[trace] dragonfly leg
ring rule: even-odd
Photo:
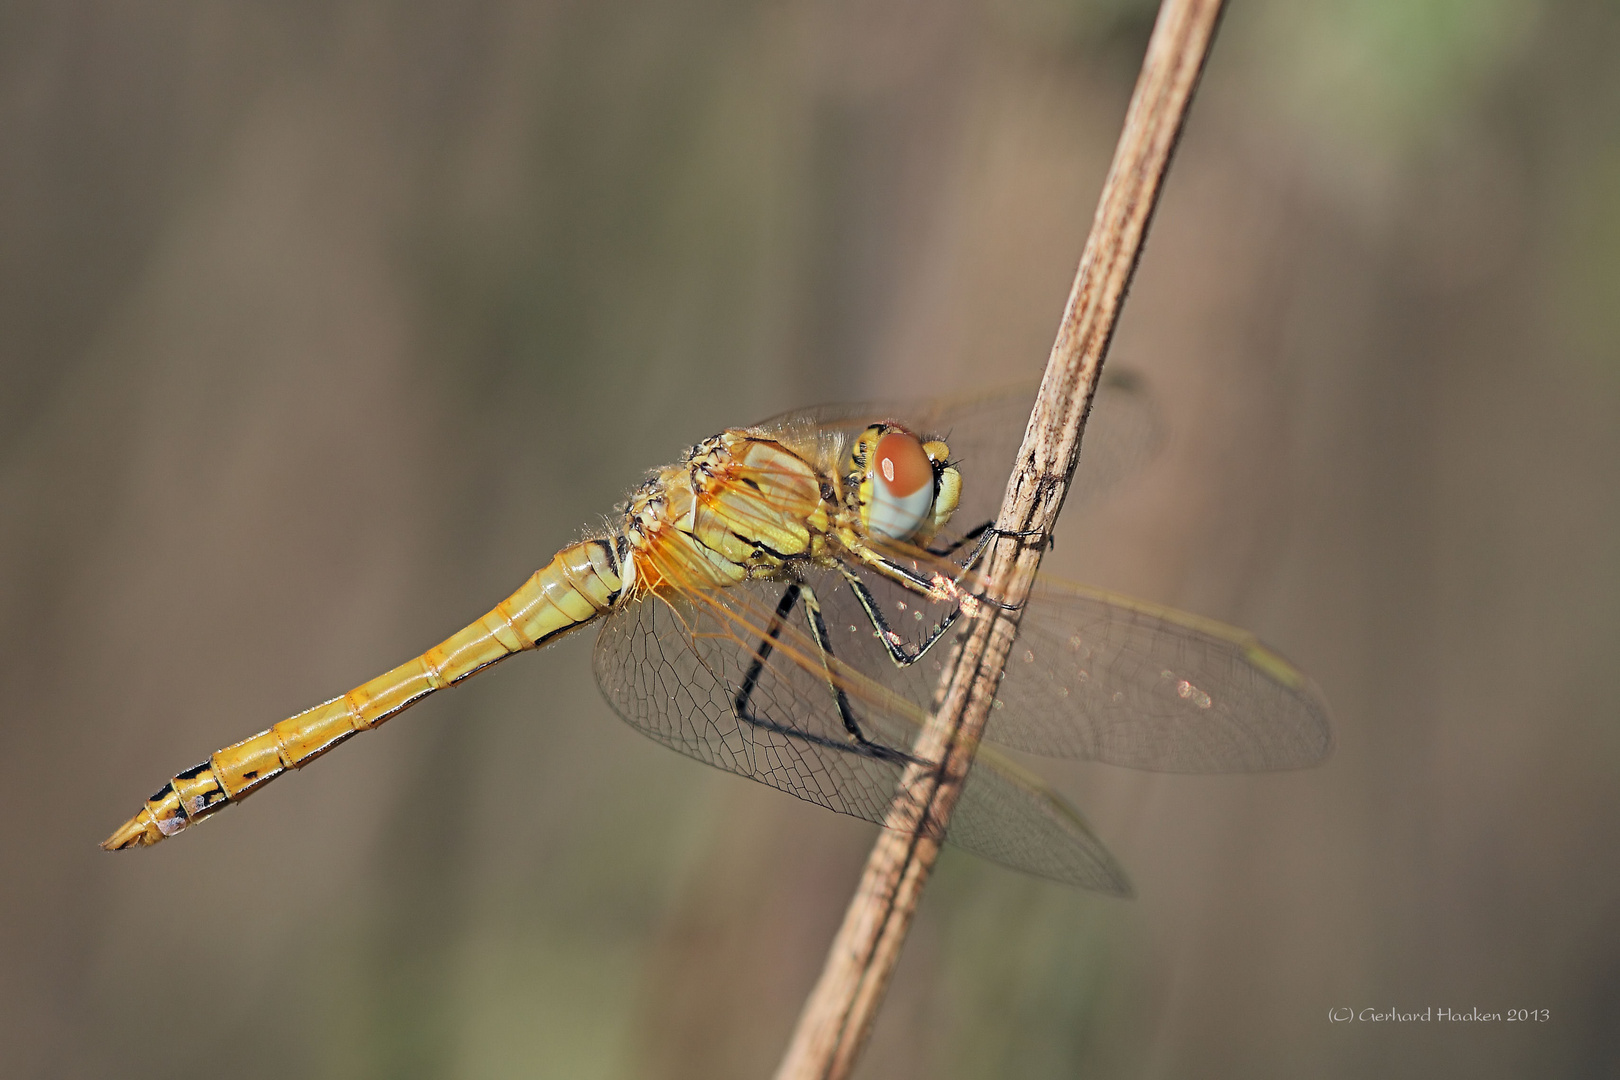
[[[1039,538],[1042,534],[1040,530],[1004,530],[996,528],[993,522],[986,521],[940,549],[927,548],[928,553],[940,557],[947,557],[952,555],[970,542],[977,542],[968,559],[961,564],[964,570],[974,566],[992,541],[1001,537],[1021,539]],[[1055,542],[1048,536],[1045,546],[1051,548]]]
[[[941,557],[948,557],[972,541],[979,541],[972,556],[964,566],[971,566],[987,542],[982,537],[991,532],[993,527],[993,522],[986,521],[955,540],[946,544],[940,548],[926,548],[929,554]]]
[[[812,637],[820,653],[829,688],[833,694],[843,725],[859,751],[876,758],[901,764],[924,763],[912,755],[867,739],[855,717],[845,692],[833,677],[832,670],[833,652],[819,602],[809,585],[802,585],[801,590],[803,603]]]
[[[800,583],[792,583],[784,592],[773,615],[769,628],[754,652],[754,658],[733,701],[734,710],[737,715],[750,723],[782,731],[778,726],[760,720],[752,714],[751,699],[765,665],[774,648],[783,624],[799,600],[802,587]]]
[[[967,568],[965,564],[956,578],[947,578],[939,574],[925,574],[914,568],[910,568],[864,544],[857,547],[848,548],[857,559],[874,570],[922,594],[938,600],[950,598],[967,599],[1004,611],[1017,611],[1019,606],[961,586],[960,581]]]
[[[831,654],[819,606],[808,586],[796,582],[789,585],[778,604],[767,632],[754,651],[755,655],[733,700],[734,713],[749,725],[814,744],[905,765],[917,760],[910,755],[866,739],[854,718],[846,696],[831,678],[829,658]],[[853,742],[836,740],[772,721],[755,713],[752,698],[769,657],[773,651],[781,631],[792,609],[803,600],[813,637],[822,656],[823,666],[843,723]]]
[[[926,639],[913,650],[907,650],[898,634],[893,633],[870,591],[860,579],[846,569],[842,573],[861,605],[889,656],[897,667],[907,667],[921,659],[952,626],[961,613],[960,603],[935,625]]]

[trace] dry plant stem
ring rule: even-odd
[[[1177,138],[1219,20],[1223,0],[1167,0],[1162,4],[1069,299],[996,525],[1005,532],[1051,532],[1078,460],[1081,436],[1103,362]],[[1017,627],[1017,612],[984,607],[946,679],[941,705],[918,738],[916,756],[942,765],[908,768],[848,911],[776,1075],[778,1080],[832,1080],[848,1076],[871,1028],[949,818],[975,754]],[[1044,544],[1004,538],[997,544],[984,581],[988,593],[1020,606],[1031,590]]]

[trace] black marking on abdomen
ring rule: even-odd
[[[600,615],[602,610],[593,607],[595,614],[582,620],[571,622],[544,635],[535,641],[534,647],[538,649],[554,638],[582,626]],[[506,657],[501,657],[489,663],[498,662]]]

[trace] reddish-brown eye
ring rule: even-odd
[[[873,452],[869,474],[872,478],[871,497],[865,508],[866,525],[870,533],[899,540],[910,539],[931,512],[935,496],[933,464],[915,437],[903,431],[891,431],[880,438]]]
[[[891,431],[879,439],[874,455],[876,477],[897,499],[910,496],[926,485],[931,486],[934,478],[932,464],[917,438],[906,432]]]

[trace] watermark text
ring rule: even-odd
[[[1404,1010],[1393,1008],[1334,1006],[1326,1011],[1330,1023],[1422,1023],[1451,1024],[1545,1023],[1551,1020],[1550,1010],[1517,1008],[1494,1010],[1475,1007],[1457,1008],[1446,1006],[1427,1006],[1421,1009]]]

